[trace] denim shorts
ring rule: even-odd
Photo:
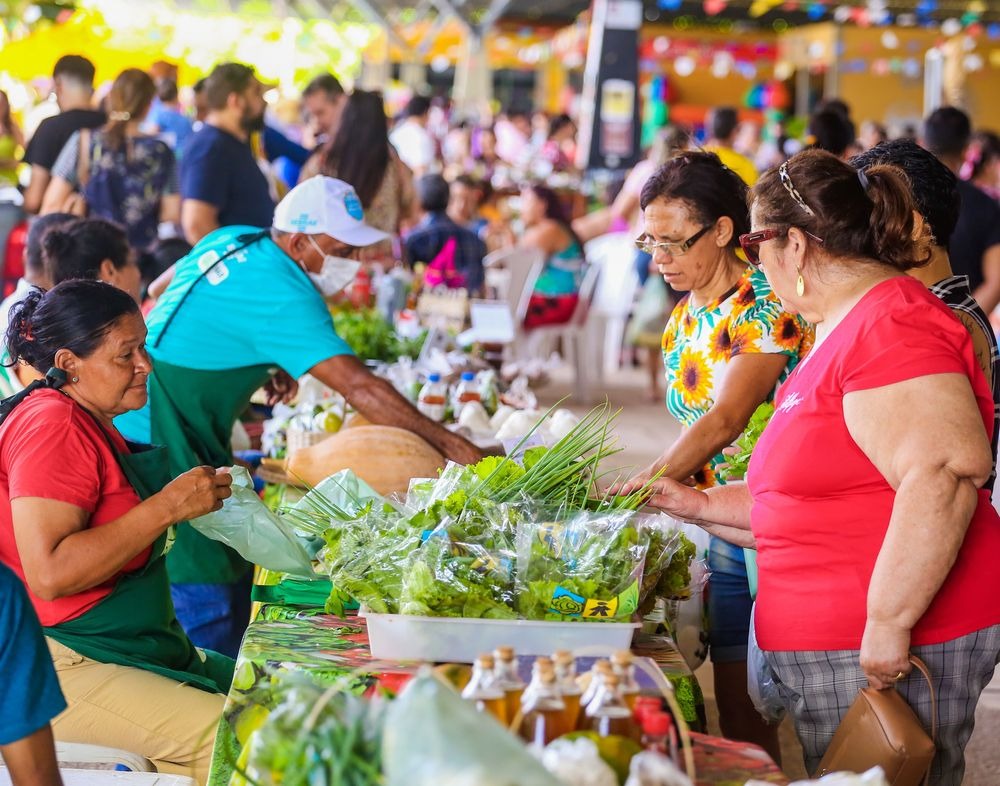
[[[714,663],[721,663],[745,661],[747,657],[749,631],[753,601],[750,594],[743,549],[712,536],[708,560],[710,573],[707,604],[710,657]]]

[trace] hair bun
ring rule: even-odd
[[[32,365],[35,354],[32,345],[34,341],[31,324],[34,315],[45,293],[41,289],[33,288],[24,299],[12,307],[5,338],[10,360],[8,366],[16,365],[21,359]]]

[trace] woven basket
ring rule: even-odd
[[[290,456],[299,450],[313,446],[332,436],[332,433],[323,431],[308,431],[292,427],[286,431],[287,451],[287,455]]]

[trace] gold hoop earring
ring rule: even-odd
[[[797,268],[798,275],[796,283],[796,294],[800,297],[804,296],[805,292],[805,282],[802,273],[801,268]]]

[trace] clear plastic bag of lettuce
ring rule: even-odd
[[[696,556],[697,546],[685,534],[680,523],[665,515],[637,515],[636,523],[648,539],[648,548],[640,590],[639,615],[644,616],[652,610],[657,598],[674,599],[687,599],[692,595],[693,585],[692,565]]]
[[[353,599],[376,613],[398,613],[404,569],[410,562],[410,555],[420,547],[422,530],[389,503],[374,504],[355,519],[339,523],[328,528],[323,536],[325,543],[318,556],[335,589],[325,606],[330,613],[342,616],[348,600]]]
[[[490,715],[479,712],[428,669],[423,669],[388,707],[383,733],[382,760],[386,786],[562,786],[561,782],[551,775],[520,740],[511,734]]]
[[[556,513],[540,510],[522,518],[517,527],[517,586],[518,610],[524,618],[564,621],[629,621],[638,610],[643,569],[648,548],[648,536],[639,525],[639,517],[631,511]]]
[[[442,616],[504,619],[516,617],[514,583],[515,533],[516,509],[481,499],[468,501],[463,498],[461,506],[440,500],[421,510],[401,512],[387,505],[373,507],[357,520],[333,527],[324,535],[327,545],[319,554],[336,589],[326,607],[333,613],[341,613],[345,593],[376,613],[398,613],[425,616]]]
[[[399,607],[400,613],[412,615],[502,619],[516,619],[514,574],[515,570],[515,529],[518,513],[516,508],[477,498],[469,501],[460,515],[427,516],[425,523],[433,528],[421,530],[421,546],[410,555],[409,562],[404,566]]]
[[[190,525],[205,536],[228,545],[248,561],[270,570],[285,573],[298,578],[317,578],[313,568],[311,551],[297,533],[293,522],[271,511],[254,491],[250,475],[244,467],[237,466],[229,470],[233,477],[232,496],[224,502],[222,509],[189,521]]]

